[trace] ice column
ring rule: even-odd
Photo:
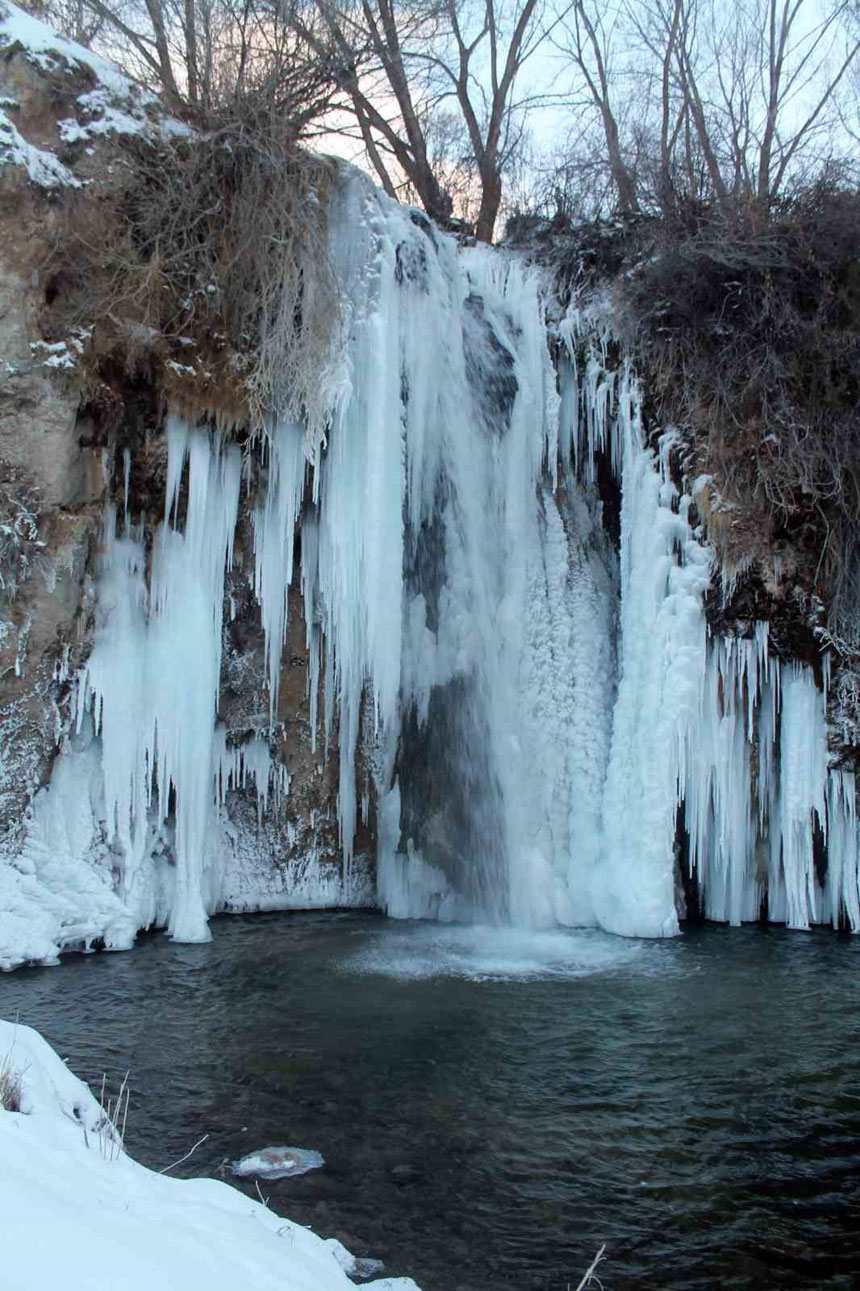
[[[264,438],[263,451],[269,469],[264,501],[254,512],[255,553],[255,593],[259,602],[266,641],[266,667],[269,690],[270,722],[274,722],[277,712],[282,650],[286,636],[288,591],[292,578],[296,526],[302,502],[306,470],[304,432],[299,425],[288,423],[269,428]]]
[[[173,818],[175,831],[175,870],[169,904],[168,930],[178,941],[208,940],[207,916],[216,903],[218,876],[209,834],[214,821],[213,777],[215,728],[221,660],[222,607],[225,570],[231,563],[240,487],[240,457],[237,447],[222,448],[217,438],[173,420],[170,427],[166,513],[175,515],[184,465],[188,458],[187,513],[183,532],[166,521],[154,535],[150,588],[145,579],[146,555],[142,539],[117,536],[115,512],[110,511],[106,523],[104,568],[100,591],[100,623],[93,652],[79,686],[78,721],[91,708],[101,741],[108,829],[124,853],[121,893],[143,926],[155,918],[158,898],[149,858],[151,826]]]
[[[676,933],[674,836],[679,784],[683,779],[694,733],[707,656],[707,634],[701,601],[710,580],[711,555],[691,535],[687,517],[690,498],[680,497],[668,474],[669,436],[663,439],[659,470],[652,453],[643,446],[635,391],[621,401],[618,434],[622,436],[621,597],[620,675],[604,801],[604,862],[596,877],[596,910],[601,927],[630,935],[661,936]]]

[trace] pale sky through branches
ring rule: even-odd
[[[46,15],[67,31],[73,27],[127,69],[176,100],[222,108],[248,87],[259,94],[302,67],[284,110],[307,114],[297,130],[311,146],[358,163],[400,199],[414,201],[442,220],[451,215],[479,223],[479,236],[492,236],[497,214],[561,203],[569,215],[608,214],[614,209],[660,209],[668,199],[737,200],[745,193],[762,202],[828,167],[848,176],[856,154],[858,84],[853,67],[860,24],[855,0],[590,0],[394,0],[297,0],[273,10],[265,0],[47,0]]]

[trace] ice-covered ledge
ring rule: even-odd
[[[207,1291],[344,1291],[354,1285],[343,1270],[343,1247],[277,1215],[225,1183],[207,1179],[181,1180],[152,1172],[129,1158],[104,1124],[103,1110],[86,1085],[73,1075],[46,1041],[30,1028],[0,1021],[0,1084],[12,1085],[19,1095],[20,1112],[0,1110],[0,1212],[3,1224],[3,1284],[7,1291],[45,1291],[46,1286],[69,1286],[78,1291],[152,1291],[152,1287],[183,1288],[207,1287]],[[363,1284],[373,1291],[418,1291],[411,1278],[390,1278]]]

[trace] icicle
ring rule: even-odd
[[[276,719],[280,679],[282,649],[286,638],[289,587],[292,581],[295,532],[304,490],[305,470],[304,436],[300,426],[287,423],[268,430],[265,441],[265,453],[268,459],[268,475],[265,502],[254,514],[255,552],[255,592],[261,607],[262,620],[266,641],[266,671],[269,689],[270,726]]]
[[[189,436],[189,427],[184,419],[174,415],[168,415],[166,431],[168,447],[168,462],[164,516],[165,524],[169,524],[172,511],[175,523],[181,479],[185,461]]]
[[[829,772],[827,792],[827,841],[828,863],[824,914],[837,929],[843,917],[853,933],[860,931],[860,856],[858,852],[858,830],[855,773],[847,769],[834,769]]]
[[[602,927],[628,934],[658,936],[677,932],[673,843],[679,788],[689,779],[690,745],[694,737],[705,674],[707,637],[702,600],[710,579],[711,555],[694,540],[684,519],[671,508],[677,494],[669,479],[656,470],[653,454],[643,446],[636,390],[625,376],[617,432],[623,445],[623,490],[621,556],[621,641],[620,678],[604,804],[605,861],[596,877],[596,911]]]
[[[321,658],[321,635],[316,616],[316,604],[319,573],[319,528],[316,508],[306,511],[302,524],[302,561],[301,582],[302,600],[304,608],[309,661],[308,672],[308,689],[310,712],[311,744],[312,753],[316,751],[318,731],[318,710]]]
[[[231,559],[239,496],[240,462],[238,448],[222,451],[218,442],[172,418],[169,444],[167,515],[176,496],[186,453],[190,456],[188,507],[184,534],[163,525],[154,538],[150,593],[144,579],[146,559],[142,543],[116,538],[115,514],[108,513],[100,600],[102,621],[79,694],[78,723],[88,706],[100,731],[109,826],[124,854],[123,894],[131,906],[148,900],[144,860],[148,853],[151,807],[159,820],[167,820],[175,796],[175,882],[168,929],[179,941],[206,939],[206,915],[214,903],[216,887],[207,842],[213,807],[211,768],[221,660],[221,622],[225,571]]]
[[[698,877],[706,916],[735,924],[757,917],[763,889],[754,865],[757,826],[751,786],[751,756],[756,704],[760,682],[759,635],[751,639],[717,638],[709,647],[707,672],[696,729],[690,734],[687,771],[683,788],[690,845],[691,867]]]
[[[128,537],[130,525],[129,501],[130,497],[131,454],[129,449],[125,449],[123,453],[124,477],[124,532]]]
[[[213,756],[213,770],[216,802],[220,808],[224,806],[230,789],[242,790],[253,780],[257,804],[258,826],[262,825],[263,819],[269,810],[270,796],[274,809],[278,808],[288,792],[290,779],[288,770],[283,764],[273,761],[268,741],[258,736],[244,743],[228,746],[225,727],[219,725],[215,730]]]
[[[816,885],[813,832],[815,818],[821,831],[826,828],[825,792],[827,787],[827,762],[826,731],[823,695],[816,685],[812,670],[796,664],[782,665],[778,818],[782,849],[782,870],[785,886],[786,907],[785,918],[791,928],[804,928],[819,920],[820,895]]]
[[[568,440],[572,443],[576,475],[584,473],[586,482],[592,486],[595,482],[595,456],[599,453],[608,454],[614,477],[621,479],[625,435],[613,433],[613,427],[629,425],[637,414],[638,394],[635,379],[627,363],[622,365],[619,382],[618,373],[606,367],[609,333],[605,316],[598,311],[585,313],[572,305],[559,327],[559,335],[578,390],[578,396],[565,398],[565,373],[562,365],[562,448]],[[577,355],[580,349],[584,355],[584,368],[580,373]]]

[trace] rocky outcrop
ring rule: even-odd
[[[87,649],[87,620],[93,552],[99,528],[105,482],[101,454],[82,444],[77,420],[80,395],[40,332],[39,319],[44,302],[45,270],[56,218],[49,193],[35,184],[24,166],[0,166],[0,560],[2,635],[0,639],[0,728],[2,732],[2,779],[0,783],[0,829],[5,837],[18,838],[30,794],[46,778],[68,710],[68,676]],[[43,74],[29,66],[22,52],[7,52],[0,62],[0,98],[20,104],[13,111],[30,138],[43,142],[45,98],[40,92]]]

